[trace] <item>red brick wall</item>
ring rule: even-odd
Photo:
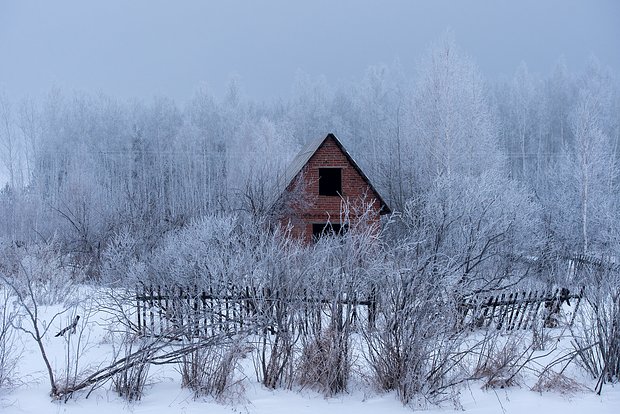
[[[282,218],[284,223],[290,222],[293,226],[293,235],[311,241],[313,223],[324,223],[328,221],[335,223],[342,223],[342,212],[344,204],[349,206],[349,214],[348,218],[350,223],[355,223],[363,206],[372,202],[372,210],[377,214],[372,214],[370,220],[379,221],[379,213],[381,206],[374,193],[366,182],[349,162],[346,156],[340,149],[333,139],[328,138],[310,159],[302,171],[304,186],[304,202],[300,203],[303,207],[295,206],[295,199],[288,202],[293,206],[291,216]],[[342,169],[342,197],[334,196],[319,196],[319,168],[336,167]],[[288,188],[290,192],[294,188]]]

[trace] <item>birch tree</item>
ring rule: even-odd
[[[451,37],[446,37],[430,51],[423,62],[415,89],[414,116],[415,127],[412,139],[418,140],[413,147],[417,153],[416,163],[421,167],[416,178],[421,182],[421,188],[430,188],[428,180],[440,176],[466,175],[476,176],[487,170],[501,168],[504,162],[496,141],[496,126],[487,103],[483,81],[474,64],[460,52]]]

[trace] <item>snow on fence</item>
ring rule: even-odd
[[[167,336],[173,339],[211,336],[222,332],[233,334],[245,329],[266,329],[274,333],[278,313],[295,312],[298,316],[298,328],[304,330],[320,328],[325,317],[333,318],[336,311],[341,319],[346,314],[356,320],[366,317],[369,324],[373,324],[376,310],[376,302],[372,296],[364,299],[342,295],[335,301],[304,294],[295,299],[288,297],[283,301],[279,292],[267,288],[227,286],[223,288],[209,288],[203,291],[197,287],[140,285],[136,290],[137,324],[138,333],[143,336]]]
[[[547,291],[537,291],[505,292],[500,294],[481,296],[474,296],[464,300],[460,306],[463,326],[482,327],[494,326],[498,329],[512,330],[527,329],[534,329],[541,320],[544,327],[555,327],[559,325],[562,309],[564,304],[572,308],[572,315],[568,324],[572,325],[584,291],[583,287],[578,293],[571,293],[566,287]]]

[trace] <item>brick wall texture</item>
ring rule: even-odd
[[[379,214],[381,205],[377,195],[359,173],[333,139],[328,138],[309,160],[296,180],[289,184],[287,192],[294,195],[287,201],[288,207],[284,210],[289,212],[282,220],[282,224],[292,224],[292,235],[310,242],[312,239],[312,225],[316,223],[323,223],[327,222],[352,225],[359,221],[362,213],[365,221],[379,221]],[[338,196],[325,196],[319,195],[319,168],[334,167],[342,169],[342,194]],[[371,213],[366,212],[365,206],[370,206]]]

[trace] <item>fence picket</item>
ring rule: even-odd
[[[202,290],[196,285],[191,287],[159,285],[155,286],[142,285],[136,290],[137,332],[141,335],[166,335],[166,332],[185,330],[184,335],[191,337],[214,335],[220,332],[236,333],[249,325],[248,320],[258,314],[267,323],[279,316],[278,312],[287,312],[291,304],[282,300],[281,292],[272,290],[267,287],[245,287],[241,289],[231,285],[217,289],[212,286]],[[570,323],[572,324],[584,292],[583,288],[578,294],[568,294],[566,290],[555,289],[555,291],[525,291],[485,296],[473,296],[462,299],[458,326],[488,327],[493,326],[497,329],[531,329],[541,317],[542,322],[548,324],[560,310],[564,300],[575,299],[574,311]],[[318,298],[306,291],[294,300],[301,315],[299,323],[295,328],[307,332],[322,329],[323,315],[328,315],[338,327],[359,321],[361,313],[360,307],[365,307],[367,320],[370,327],[375,326],[377,315],[377,292],[371,287],[370,296],[362,301],[355,292],[350,295],[334,301]],[[275,327],[267,326],[269,332],[274,332]],[[544,303],[543,312],[539,311]]]

